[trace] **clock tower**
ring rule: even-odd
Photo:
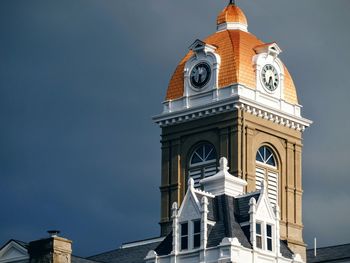
[[[175,202],[181,204],[186,190],[188,178],[194,179],[194,187],[201,188],[201,180],[215,174],[221,157],[227,157],[231,175],[247,180],[246,193],[253,192],[260,189],[262,180],[266,180],[270,203],[280,208],[281,214],[280,235],[294,252],[305,256],[305,245],[303,240],[302,205],[302,133],[312,122],[301,116],[301,106],[298,102],[297,93],[292,78],[280,57],[282,50],[275,42],[265,43],[249,32],[247,20],[241,9],[232,1],[217,17],[217,31],[203,40],[195,40],[189,48],[188,52],[178,65],[170,81],[165,99],[163,113],[153,118],[161,128],[162,161],[161,172],[161,234],[166,236],[171,230],[171,205]]]

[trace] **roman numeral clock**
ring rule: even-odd
[[[267,65],[265,65],[262,70],[261,76],[263,83],[264,87],[269,91],[271,92],[275,91],[278,87],[279,83],[279,75],[276,69],[273,65],[269,64]]]

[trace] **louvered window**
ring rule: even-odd
[[[268,194],[271,204],[274,205],[278,204],[278,184],[279,186],[278,177],[278,171],[277,162],[272,150],[268,146],[263,146],[259,148],[259,149],[256,155],[256,189],[259,190],[261,189],[261,181],[266,180],[268,187]]]
[[[216,163],[217,161],[217,157],[216,152],[214,146],[208,143],[204,143],[197,146],[191,155],[189,166],[188,175],[193,178],[195,187],[197,188],[201,187],[199,183],[201,179],[214,175],[217,171]]]

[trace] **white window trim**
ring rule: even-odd
[[[192,236],[191,238],[192,242],[192,249],[197,249],[201,247],[201,234],[202,226],[201,222],[202,223],[200,219],[196,219],[198,220],[193,220],[191,221],[192,227],[192,234],[191,232]],[[194,243],[195,235],[199,235],[199,246],[195,247],[194,248]],[[199,232],[197,233],[193,232],[195,231],[195,227],[194,226],[195,222],[199,222]]]
[[[266,234],[265,237],[266,250],[272,252],[274,252],[274,225],[267,223],[265,225]],[[268,237],[267,232],[267,227],[270,226],[271,228],[271,237]],[[271,239],[271,250],[268,249],[268,239]]]
[[[255,231],[256,247],[258,249],[263,249],[264,247],[264,237],[263,230],[264,226],[263,222],[258,221],[256,222],[255,223]],[[261,239],[261,248],[259,247],[258,246],[257,238],[260,237]],[[259,225],[260,225],[260,227],[261,233],[259,234],[258,235],[256,226]]]
[[[202,220],[199,218],[197,219],[190,220],[188,221],[184,221],[179,223],[179,251],[182,252],[187,252],[187,251],[200,249],[201,245]],[[200,243],[198,247],[194,247],[194,222],[197,222],[195,221],[199,221],[200,225],[199,237]],[[182,237],[187,237],[187,249],[182,249]],[[187,231],[188,229],[187,235],[182,235],[182,231],[181,231],[183,223],[184,224],[186,224],[187,222]]]
[[[179,229],[180,235],[179,234],[180,243],[179,241],[180,246],[179,247],[180,251],[186,251],[190,249],[190,240],[189,236],[190,232],[189,233],[190,229],[190,225],[188,221],[184,221],[179,224],[180,225]],[[182,244],[182,239],[183,237],[187,237],[187,248],[185,249],[182,248],[183,242]],[[182,226],[185,224],[187,224],[187,235],[183,235],[182,232]]]
[[[269,222],[261,221],[257,220],[255,223],[255,227],[258,223],[259,224],[261,225],[261,235],[258,236],[261,236],[262,244],[262,248],[259,248],[257,245],[257,237],[258,235],[256,231],[256,227],[255,228],[255,247],[257,250],[261,250],[272,253],[275,252],[275,224],[273,224]],[[272,250],[268,250],[267,243],[267,238],[268,240],[267,233],[267,225],[270,225],[271,227],[271,238],[270,238],[272,242]]]

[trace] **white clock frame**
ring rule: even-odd
[[[195,54],[186,62],[184,70],[184,97],[194,96],[198,95],[202,95],[212,91],[213,90],[218,89],[218,77],[221,60],[220,56],[215,52],[216,48],[215,46],[209,45],[200,40],[196,40],[190,47],[190,48]],[[200,89],[192,86],[190,78],[192,69],[199,63],[205,63],[209,65],[211,70],[211,75],[209,80],[207,84]]]
[[[282,51],[275,42],[271,44],[267,44],[256,48],[255,50],[257,54],[253,58],[253,63],[255,68],[256,74],[256,101],[257,101],[274,108],[279,107],[282,99],[284,102],[284,85],[285,75],[284,66],[278,56]],[[268,90],[265,86],[263,82],[262,75],[262,71],[265,65],[269,65],[268,64],[272,65],[276,69],[279,79],[279,84],[277,88],[273,91]]]

